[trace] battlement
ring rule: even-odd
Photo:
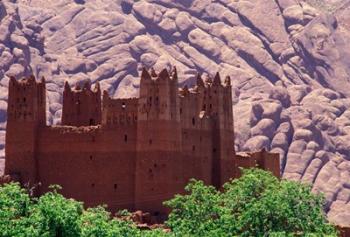
[[[62,192],[66,197],[71,197],[83,201],[89,206],[95,206],[105,202],[111,211],[127,208],[131,210],[140,209],[154,213],[165,212],[162,202],[181,192],[190,178],[199,179],[218,188],[232,177],[237,177],[238,166],[249,167],[259,166],[279,175],[279,156],[265,152],[252,154],[245,157],[236,155],[234,149],[234,140],[231,84],[229,76],[222,82],[218,72],[213,78],[208,77],[204,80],[198,74],[196,86],[189,88],[185,86],[179,89],[177,71],[174,67],[171,71],[165,69],[157,73],[153,70],[142,69],[140,81],[140,97],[126,99],[112,98],[105,90],[102,95],[98,82],[92,90],[90,82],[72,89],[67,81],[64,86],[62,119],[61,125],[46,126],[45,113],[46,98],[45,81],[37,82],[31,77],[17,81],[11,77],[9,88],[8,120],[7,124],[5,174],[9,175],[24,184],[34,185],[40,182],[42,185],[36,189],[37,194],[44,193],[51,184],[58,184],[63,187]]]
[[[101,124],[101,92],[100,88],[99,83],[96,83],[95,87],[92,91],[90,82],[86,82],[82,89],[77,85],[75,89],[71,89],[67,81],[65,84],[63,95],[62,123],[62,125],[81,126],[85,126]]]
[[[99,125],[95,126],[79,126],[81,127],[62,125],[52,125],[54,126],[49,126],[42,129],[48,130],[59,133],[60,134],[74,134],[72,133],[81,134],[87,134],[96,133],[100,128],[100,126]]]
[[[134,125],[137,123],[138,103],[138,98],[116,99],[110,98],[106,90],[103,94],[102,118],[102,126],[117,126]]]

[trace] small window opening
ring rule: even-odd
[[[95,124],[94,119],[91,118],[89,121],[89,125],[91,126]]]
[[[114,188],[115,190],[119,187],[118,186],[117,184],[114,184]]]
[[[122,109],[126,109],[126,105],[123,101],[122,105]]]
[[[182,108],[180,108],[180,114],[182,114]]]
[[[203,108],[202,110],[205,111],[206,109],[206,103],[205,105],[204,103]]]
[[[126,134],[124,136],[124,141],[127,142],[128,138]]]
[[[157,164],[154,164],[154,168],[157,168]]]
[[[195,146],[193,144],[192,149],[192,151],[195,151]]]
[[[92,182],[91,187],[95,187],[95,184],[93,183]]]
[[[212,109],[212,104],[211,105],[210,103],[209,108]]]
[[[151,145],[153,141],[152,140],[151,138],[149,141],[150,146]]]
[[[26,102],[26,98],[23,98],[23,102],[25,103]]]
[[[213,153],[216,153],[216,148],[213,148]]]
[[[192,121],[192,125],[195,125],[195,118],[193,116]]]
[[[91,159],[89,160],[93,160],[93,158],[91,154],[89,158]]]

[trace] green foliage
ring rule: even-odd
[[[24,189],[23,189],[16,183],[12,183],[0,187],[0,236],[30,236],[35,234],[35,229],[31,228],[31,224],[28,220],[30,209],[32,202],[29,196]],[[29,235],[25,235],[26,232]]]
[[[172,208],[167,224],[171,227],[174,232],[180,236],[210,236],[223,236],[220,217],[223,210],[220,205],[220,195],[214,187],[205,185],[202,181],[191,180],[189,184],[184,189],[190,193],[190,195],[177,195],[171,200],[164,203],[166,205]]]
[[[55,185],[51,191],[38,198],[33,198],[16,183],[6,184],[0,187],[0,237],[117,237],[121,236],[134,237],[209,236],[223,237],[230,236],[269,236],[273,237],[298,236],[336,236],[336,229],[328,223],[323,209],[324,199],[321,195],[311,193],[311,187],[300,183],[283,180],[281,181],[267,172],[256,169],[243,170],[243,176],[239,179],[232,180],[224,185],[222,192],[217,191],[214,187],[205,185],[202,181],[191,180],[186,187],[187,195],[177,195],[171,200],[164,202],[172,210],[166,223],[171,229],[171,233],[166,232],[162,229],[148,230],[140,230],[131,220],[129,211],[122,210],[116,215],[121,218],[112,218],[110,213],[102,207],[84,209],[83,204],[72,199],[67,199],[57,192],[61,188]]]
[[[40,227],[40,232],[41,236],[49,237],[62,236],[72,237],[79,236],[80,228],[78,222],[80,217],[83,210],[83,204],[72,199],[67,199],[57,192],[56,188],[53,192],[49,192],[39,198],[35,204],[32,209],[31,217],[41,224]]]
[[[53,186],[53,191],[47,193],[37,199],[30,197],[26,190],[21,188],[19,184],[15,183],[0,185],[0,237],[117,237],[121,236],[126,237],[136,237],[140,236],[159,237],[166,236],[161,230],[149,231],[140,231],[132,221],[125,219],[112,219],[110,213],[106,211],[104,207],[97,207],[84,210],[82,203],[76,201],[72,199],[67,199],[57,192],[60,188],[59,186]],[[120,213],[124,216],[131,216],[126,210]]]
[[[233,180],[225,184],[223,192],[218,192],[212,187],[206,186],[200,181],[196,181],[192,180],[186,189],[190,194],[183,196],[177,196],[171,200],[164,203],[173,209],[167,222],[175,234],[181,236],[323,236],[327,235],[332,236],[336,236],[336,231],[334,227],[328,223],[323,209],[324,199],[321,195],[311,193],[311,187],[305,185],[300,183],[288,181],[280,181],[270,173],[257,169],[243,170],[243,176],[239,179]]]

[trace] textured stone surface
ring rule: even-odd
[[[138,77],[142,65],[153,66],[157,69],[174,65],[178,68],[180,83],[193,84],[197,71],[212,74],[218,71],[225,75],[230,75],[232,80],[236,139],[236,150],[253,150],[265,147],[281,154],[284,177],[315,184],[313,189],[325,192],[328,200],[329,219],[339,224],[349,224],[349,217],[343,210],[349,210],[350,134],[350,35],[349,0],[322,1],[310,0],[311,6],[302,1],[290,0],[239,0],[235,1],[217,0],[176,1],[162,0],[139,1],[119,0],[93,0],[80,4],[66,0],[51,1],[37,0],[20,0],[15,3],[9,0],[0,2],[0,156],[4,156],[3,146],[5,134],[8,76],[33,74],[47,77],[48,123],[57,123],[61,114],[61,91],[66,79],[72,84],[91,79],[93,83],[100,82],[102,88],[117,97],[132,97],[138,94],[139,82]]]

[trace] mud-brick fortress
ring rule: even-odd
[[[164,212],[163,201],[171,198],[177,193],[182,193],[184,187],[190,178],[200,179],[218,188],[231,178],[240,176],[238,167],[251,167],[258,166],[271,171],[279,177],[279,158],[277,154],[271,154],[263,151],[242,156],[234,153],[234,133],[231,88],[231,81],[228,77],[222,82],[218,73],[213,79],[208,78],[204,81],[198,76],[196,86],[190,89],[186,86],[179,90],[176,68],[170,72],[164,69],[158,75],[153,69],[150,73],[144,68],[141,75],[139,98],[121,99],[110,98],[106,91],[102,94],[98,83],[93,90],[88,82],[81,88],[72,89],[66,82],[63,94],[62,125],[46,126],[46,92],[44,79],[38,83],[33,76],[19,81],[14,78],[10,79],[8,103],[8,120],[7,124],[5,173],[23,184],[35,186],[38,194],[45,192],[50,184],[58,184],[63,187],[62,192],[66,197],[71,197],[85,202],[88,207],[105,203],[112,212],[122,208],[133,210],[139,209],[156,213]]]

